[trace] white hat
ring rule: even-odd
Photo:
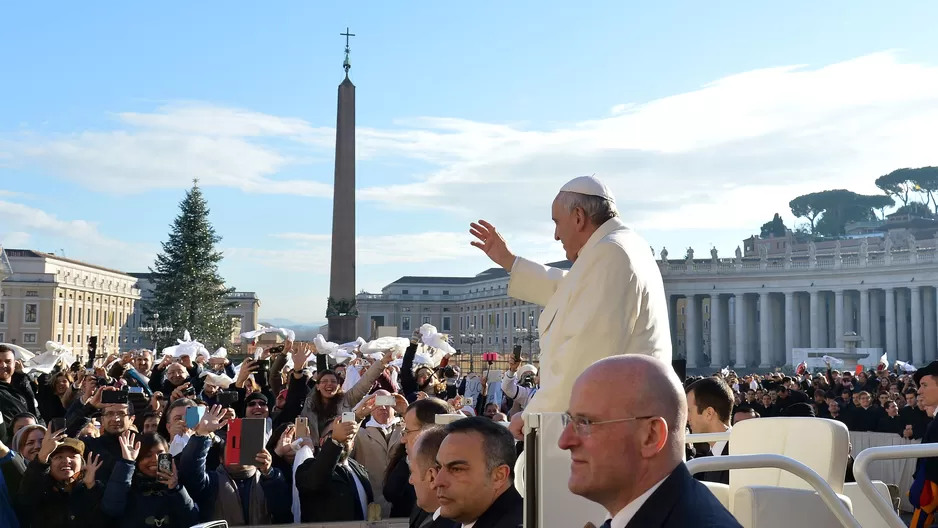
[[[593,176],[581,176],[571,180],[560,189],[561,192],[569,192],[592,196],[600,197],[614,203],[615,201],[613,194],[606,185],[602,183],[599,179]]]

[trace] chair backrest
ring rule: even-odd
[[[731,455],[761,454],[777,454],[791,458],[808,466],[827,482],[836,493],[842,494],[849,452],[849,432],[842,422],[810,417],[779,417],[775,418],[761,418],[739,422],[732,429],[729,442]],[[734,470],[730,471],[729,496],[731,501],[740,486],[771,486],[809,490],[813,489],[809,484],[793,474],[774,468]]]

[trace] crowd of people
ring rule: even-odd
[[[513,486],[512,468],[518,453],[505,414],[534,390],[536,368],[525,368],[519,381],[516,361],[496,390],[490,390],[447,364],[448,358],[433,367],[420,360],[416,339],[399,358],[390,349],[379,359],[337,364],[328,356],[289,341],[248,358],[236,367],[225,356],[166,355],[155,361],[151,351],[141,350],[103,359],[94,367],[57,364],[50,373],[26,372],[14,349],[0,344],[0,526],[6,528],[98,526],[184,528],[210,520],[226,520],[231,526],[411,518],[413,526],[521,526],[521,501]],[[265,444],[250,464],[225,459],[229,426],[236,418],[264,421]]]

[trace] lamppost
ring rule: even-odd
[[[529,317],[529,327],[515,329],[516,334],[521,334],[514,339],[516,339],[528,343],[529,349],[529,359],[534,362],[533,353],[533,343],[539,339],[538,331],[534,326],[534,319],[533,315]]]
[[[476,343],[482,343],[484,335],[480,333],[478,334],[473,333],[474,329],[474,325],[470,325],[469,328],[470,333],[466,334],[460,334],[461,343],[469,345],[469,372],[474,371],[473,345]]]
[[[153,344],[154,352],[154,357],[159,351],[159,347],[158,342],[163,335],[170,335],[173,331],[173,326],[159,326],[159,313],[154,313],[151,318],[152,320],[152,324],[145,324],[137,328],[138,333],[149,335],[150,340]]]

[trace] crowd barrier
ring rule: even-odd
[[[916,459],[903,459],[901,460],[885,460],[871,462],[869,469],[869,475],[872,480],[879,480],[888,484],[894,484],[899,487],[900,503],[900,511],[911,512],[913,508],[908,498],[908,491],[913,483]],[[850,432],[851,454],[855,457],[865,449],[873,447],[919,444],[920,440],[907,440],[896,434],[888,433]]]

